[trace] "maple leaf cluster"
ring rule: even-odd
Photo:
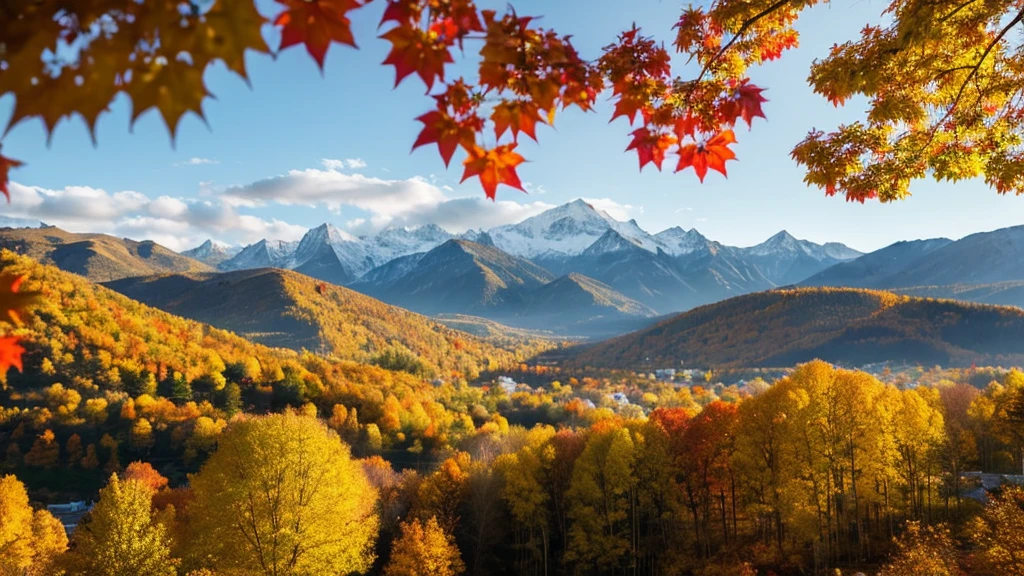
[[[641,168],[651,162],[660,169],[667,150],[679,154],[678,170],[693,166],[702,182],[709,168],[725,174],[725,162],[734,158],[735,121],[763,117],[761,89],[750,84],[744,73],[750,65],[773,59],[797,43],[791,26],[799,9],[816,1],[784,2],[717,0],[709,10],[686,8],[677,23],[676,50],[702,65],[696,80],[673,79],[670,54],[633,27],[593,61],[582,58],[568,36],[537,26],[535,17],[519,16],[511,6],[503,13],[479,9],[472,0],[386,0],[380,25],[391,50],[382,64],[395,67],[395,86],[412,75],[422,80],[435,106],[416,119],[424,125],[412,148],[435,144],[447,166],[459,149],[465,154],[463,179],[478,178],[488,198],[494,199],[499,184],[523,190],[516,168],[525,160],[516,150],[520,134],[537,141],[537,124],[553,124],[557,112],[570,107],[591,111],[599,94],[609,86],[616,101],[613,117],[642,118],[643,126],[633,131],[628,149],[638,152]],[[15,105],[9,128],[29,118],[40,118],[49,136],[61,119],[80,114],[93,136],[98,117],[122,91],[132,102],[131,122],[152,108],[160,113],[173,139],[182,116],[190,112],[203,119],[202,103],[210,94],[203,81],[205,69],[218,60],[247,81],[245,51],[270,52],[260,29],[266,21],[251,0],[214,0],[206,2],[156,0],[144,2],[20,2],[0,24],[0,96],[14,94]],[[322,70],[331,43],[356,47],[349,14],[372,0],[277,0],[283,9],[271,22],[280,30],[279,50],[302,45]],[[477,79],[446,79],[446,68],[455,63],[455,52],[465,53],[467,41],[480,43]],[[7,195],[8,172],[21,162],[0,156],[0,191]]]
[[[488,198],[495,199],[498,184],[523,190],[516,168],[525,160],[516,150],[521,133],[537,141],[537,124],[553,124],[557,111],[573,106],[591,112],[598,95],[609,86],[616,105],[611,120],[623,117],[643,125],[633,130],[627,150],[637,151],[640,169],[650,163],[661,169],[667,153],[678,154],[676,172],[692,166],[702,183],[709,169],[726,174],[726,162],[736,157],[730,146],[737,142],[733,128],[740,118],[750,126],[755,117],[764,117],[762,89],[750,83],[745,71],[749,66],[773,59],[798,42],[792,26],[799,7],[752,2],[737,9],[735,2],[718,2],[710,12],[688,7],[677,24],[676,50],[703,64],[701,74],[693,81],[672,76],[671,54],[635,27],[625,32],[594,61],[583,60],[568,37],[533,25],[535,18],[520,16],[511,8],[502,16],[491,10],[478,11],[471,0],[391,0],[380,25],[395,24],[381,36],[393,44],[385,64],[396,66],[396,84],[415,73],[423,80],[429,94],[437,82],[443,87],[434,93],[435,108],[416,119],[424,125],[412,148],[435,144],[447,167],[458,150],[465,152],[463,181],[478,176]],[[469,39],[483,38],[476,85],[462,78],[445,81],[445,66],[453,61],[452,49]]]

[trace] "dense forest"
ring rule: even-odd
[[[309,405],[266,416],[237,415],[210,433],[217,447],[187,482],[171,482],[159,471],[174,468],[164,461],[150,465],[135,425],[128,432],[128,452],[112,437],[101,442],[107,482],[87,520],[65,542],[46,512],[32,512],[23,485],[11,475],[0,483],[7,542],[23,552],[8,559],[33,573],[227,574],[288,574],[369,572],[389,574],[599,574],[807,574],[880,565],[882,574],[1020,574],[1024,567],[1018,556],[1024,518],[1024,491],[1007,484],[980,498],[969,471],[1019,472],[1024,458],[1024,373],[1012,371],[983,390],[950,381],[901,389],[866,374],[812,361],[771,385],[760,383],[735,400],[654,410],[645,418],[598,410],[531,428],[486,424],[434,451],[437,465],[400,469],[380,456],[373,439],[348,436],[348,424]],[[43,471],[66,474],[100,465],[95,448],[72,436],[64,440],[47,431],[36,433],[28,453],[19,459],[9,447],[6,467],[31,484]],[[138,460],[123,468],[111,459],[121,453]]]

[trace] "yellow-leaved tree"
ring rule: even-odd
[[[453,537],[442,528],[435,517],[431,517],[425,522],[415,519],[401,524],[402,535],[393,543],[391,559],[384,572],[385,576],[417,576],[423,574],[429,574],[433,576],[454,576],[463,572],[465,567]]]
[[[28,496],[23,484],[12,474],[0,478],[0,576],[15,575],[22,576],[48,574],[54,561],[67,547],[67,538],[60,522],[45,510],[33,511],[29,504]]]
[[[71,575],[110,576],[175,576],[178,561],[171,557],[169,537],[163,524],[156,520],[151,510],[151,488],[136,480],[122,480],[112,473],[109,483],[100,492],[100,500],[89,514],[88,519],[77,527],[72,540],[73,546],[66,558],[67,573]]]
[[[348,574],[370,568],[379,521],[375,515],[376,495],[361,466],[350,457],[349,446],[317,419],[293,413],[260,416],[235,420],[218,440],[218,448],[199,472],[191,478],[194,500],[189,509],[191,541],[189,548],[189,568],[208,568],[231,573],[282,575],[317,574]]]

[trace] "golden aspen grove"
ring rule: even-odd
[[[111,281],[92,280],[56,252],[76,242],[43,227],[37,238],[0,245],[0,576],[483,575],[1024,576],[1024,373],[1019,369],[1022,311],[996,302],[965,305],[896,290],[776,285],[715,317],[711,304],[679,318],[651,311],[647,330],[590,345],[577,336],[413,313],[293,270],[253,275],[267,284],[239,295],[226,288],[222,309],[192,308],[175,286],[223,281],[218,268],[130,270],[129,258],[110,257]],[[248,82],[247,58],[304,49],[322,71],[331,48],[358,46],[349,16],[376,9],[396,82],[422,83],[425,92],[415,140],[394,147],[435,147],[445,168],[457,159],[461,181],[475,179],[496,207],[499,186],[521,190],[519,138],[539,141],[564,113],[593,113],[600,97],[613,101],[612,120],[630,124],[623,146],[645,168],[693,171],[699,182],[727,174],[742,127],[762,131],[769,86],[754,85],[749,72],[799,46],[798,18],[823,0],[718,0],[680,5],[678,19],[655,31],[625,23],[598,53],[579,53],[571,29],[546,29],[538,15],[481,8],[469,0],[8,0],[0,3],[0,97],[13,96],[9,131],[23,121],[40,120],[49,139],[60,122],[78,115],[96,141],[96,121],[124,94],[131,102],[130,123],[155,108],[173,141],[184,115],[204,116],[207,68],[219,64]],[[879,5],[881,20],[816,58],[807,73],[810,90],[840,108],[853,99],[867,104],[855,122],[809,132],[790,149],[807,185],[860,204],[905,200],[914,181],[982,181],[998,194],[1024,194],[1024,0],[894,0]],[[487,298],[517,282],[510,259],[480,269]],[[6,146],[0,153],[0,190],[10,202],[16,169],[33,160]],[[250,325],[270,292],[286,301],[271,324]],[[889,346],[902,355],[881,367],[866,350]],[[166,288],[147,305],[125,292]],[[391,90],[353,78],[353,90]],[[626,297],[622,309],[646,308]]]

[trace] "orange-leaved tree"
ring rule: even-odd
[[[519,15],[511,5],[503,13],[478,8],[472,0],[381,0],[383,38],[393,46],[383,64],[395,67],[396,85],[414,74],[425,84],[432,105],[418,120],[424,127],[412,146],[436,145],[446,166],[461,149],[465,179],[476,177],[492,200],[500,183],[522,190],[516,168],[525,160],[515,151],[521,134],[537,140],[536,124],[552,124],[558,110],[573,107],[588,112],[605,89],[616,102],[612,118],[626,117],[633,126],[627,149],[638,153],[640,168],[652,163],[660,170],[667,154],[675,154],[676,171],[692,167],[702,181],[710,169],[726,174],[726,163],[734,158],[735,125],[763,116],[764,89],[749,82],[748,68],[777,58],[799,42],[794,24],[801,12],[823,0],[713,0],[705,6],[684,5],[674,26],[661,31],[670,37],[670,47],[632,26],[595,54],[581,55],[571,43],[569,31],[540,28],[535,17]],[[839,45],[812,66],[809,80],[814,90],[839,105],[858,95],[869,100],[865,119],[828,133],[813,129],[792,154],[807,170],[806,182],[852,200],[895,200],[909,195],[909,182],[928,175],[949,180],[982,177],[1000,193],[1024,192],[1024,152],[1021,148],[1024,117],[1024,53],[1016,30],[1024,19],[1024,7],[1019,0],[940,2],[932,0],[893,0],[877,24],[866,25],[859,39]],[[322,68],[330,44],[357,46],[348,15],[373,0],[278,0],[282,11],[268,21],[251,0],[54,1],[10,0],[0,10],[0,96],[15,95],[11,126],[27,118],[41,118],[49,135],[61,119],[78,113],[91,129],[120,91],[131,97],[133,121],[149,109],[158,109],[173,137],[181,117],[189,112],[203,116],[205,68],[218,60],[246,79],[245,51],[271,52],[262,31],[269,21],[281,31],[278,51],[301,44]],[[446,77],[458,53],[479,63],[474,79]],[[7,194],[8,171],[21,163],[0,155],[0,192]],[[690,65],[682,76],[671,65],[672,50]]]

